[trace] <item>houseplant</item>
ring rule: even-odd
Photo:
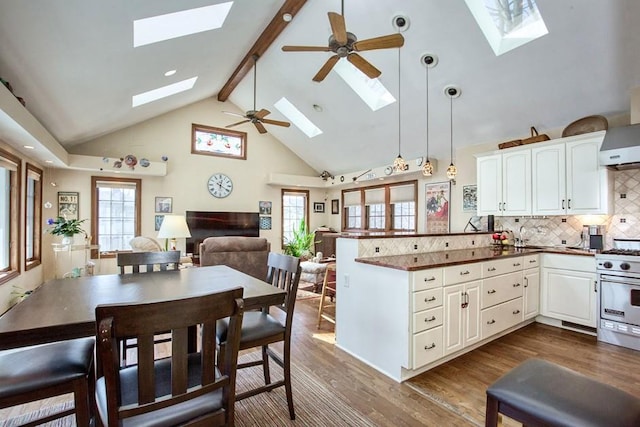
[[[313,248],[315,236],[315,232],[308,232],[304,219],[302,219],[297,230],[293,230],[293,238],[285,242],[284,253],[288,255],[299,257],[303,259],[310,259],[313,255]]]
[[[82,229],[81,225],[86,219],[78,220],[80,219],[72,219],[68,220],[63,217],[58,217],[55,219],[51,218],[47,220],[47,224],[54,226],[48,230],[49,233],[54,235],[63,236],[62,243],[70,243],[74,236],[74,235],[82,233],[86,236],[86,232]]]

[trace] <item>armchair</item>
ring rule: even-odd
[[[264,280],[267,275],[267,262],[270,249],[270,244],[266,238],[235,236],[221,236],[217,237],[207,237],[200,245],[200,266],[221,265],[226,265],[240,271],[259,279]]]

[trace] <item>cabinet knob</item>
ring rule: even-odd
[[[496,293],[496,290],[494,289],[489,290],[487,292],[488,294],[492,294]]]
[[[431,322],[436,320],[436,318],[437,317],[433,316],[430,318],[425,318],[425,322]]]
[[[495,323],[497,322],[493,319],[489,321],[487,321],[487,325],[488,324],[490,325]]]
[[[424,348],[425,350],[429,350],[435,348],[436,346],[436,344],[434,343],[430,344],[432,345],[426,346]]]
[[[432,276],[433,277],[427,278],[424,279],[425,282],[432,281],[436,280],[436,278]]]
[[[425,302],[432,302],[436,300],[436,298],[437,297],[433,296],[429,298],[425,298],[424,301]]]
[[[519,283],[515,283],[514,282],[513,287],[518,287],[522,285]]]
[[[520,313],[520,311],[521,310],[517,309],[513,311],[513,314],[516,315]]]

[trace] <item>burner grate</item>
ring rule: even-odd
[[[640,256],[640,249],[631,249],[617,248],[613,248],[615,249],[606,250],[601,252],[601,254],[617,255],[636,256]]]

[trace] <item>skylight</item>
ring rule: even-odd
[[[178,82],[142,93],[132,97],[132,107],[136,107],[148,103],[191,89],[194,85],[198,77],[197,76],[192,78]]]
[[[548,33],[548,31],[537,6],[535,0],[520,1],[482,0],[464,0],[484,34],[496,56],[500,55],[536,39]]]
[[[228,14],[233,2],[229,2],[223,3],[187,10],[141,19],[133,21],[133,46],[137,47],[184,36],[219,28],[222,26]]]
[[[310,138],[312,138],[323,133],[321,129],[316,126],[299,110],[289,101],[284,96],[279,100],[274,105],[284,116],[302,131]]]
[[[336,64],[333,68],[338,74],[371,109],[373,112],[394,102],[397,101],[378,79],[370,79],[343,57]]]

